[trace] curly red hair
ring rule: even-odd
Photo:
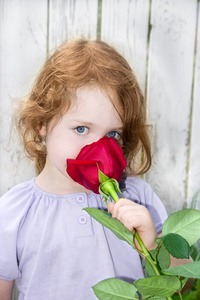
[[[76,89],[81,86],[95,84],[106,92],[119,114],[123,123],[123,150],[128,163],[129,170],[135,174],[143,174],[151,167],[151,156],[150,143],[148,133],[148,126],[146,122],[146,102],[134,74],[126,60],[112,47],[106,43],[100,40],[93,41],[82,39],[65,42],[48,58],[35,82],[29,97],[23,102],[18,111],[17,126],[21,135],[26,153],[29,157],[35,161],[38,174],[44,168],[46,157],[46,148],[43,143],[42,138],[39,132],[42,125],[47,125],[53,120],[58,121],[69,108],[73,102]]]

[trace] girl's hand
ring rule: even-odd
[[[122,223],[123,223],[125,227],[134,233],[134,230],[137,230],[138,233],[143,242],[147,249],[147,250],[151,250],[156,248],[157,246],[155,239],[156,239],[157,235],[153,221],[147,208],[142,205],[137,204],[127,199],[122,198],[115,203],[112,202],[108,204],[108,210],[112,215],[112,217],[117,219]],[[140,250],[140,246],[136,243],[136,247]]]

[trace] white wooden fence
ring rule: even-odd
[[[190,205],[192,197],[200,187],[200,22],[200,4],[198,0],[74,0],[0,0],[0,22],[1,34],[0,55],[1,59],[0,71],[0,195],[19,182],[27,180],[34,176],[34,169],[31,163],[25,158],[22,150],[15,139],[16,132],[10,137],[11,116],[18,100],[26,95],[48,52],[57,46],[64,40],[73,37],[85,36],[94,39],[99,34],[101,38],[116,47],[127,59],[135,71],[148,100],[149,114],[149,119],[153,126],[153,166],[151,170],[146,176],[146,180],[150,183],[165,205],[169,213]]]

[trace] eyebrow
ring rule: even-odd
[[[79,119],[74,119],[73,121],[77,123],[85,125],[89,127],[90,126],[96,125],[94,123]],[[113,127],[109,130],[112,131],[114,130],[123,131],[123,126],[119,127]]]
[[[83,120],[78,119],[74,119],[73,121],[80,124],[89,125],[87,126],[95,125],[93,123]]]

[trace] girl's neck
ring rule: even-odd
[[[90,193],[90,191],[85,188],[81,185],[72,180],[68,175],[64,176],[63,174],[59,173],[55,174],[51,172],[49,172],[48,168],[45,167],[42,172],[38,175],[35,181],[38,186],[44,191],[48,193],[60,195],[64,195],[78,193],[82,192],[86,193]]]

